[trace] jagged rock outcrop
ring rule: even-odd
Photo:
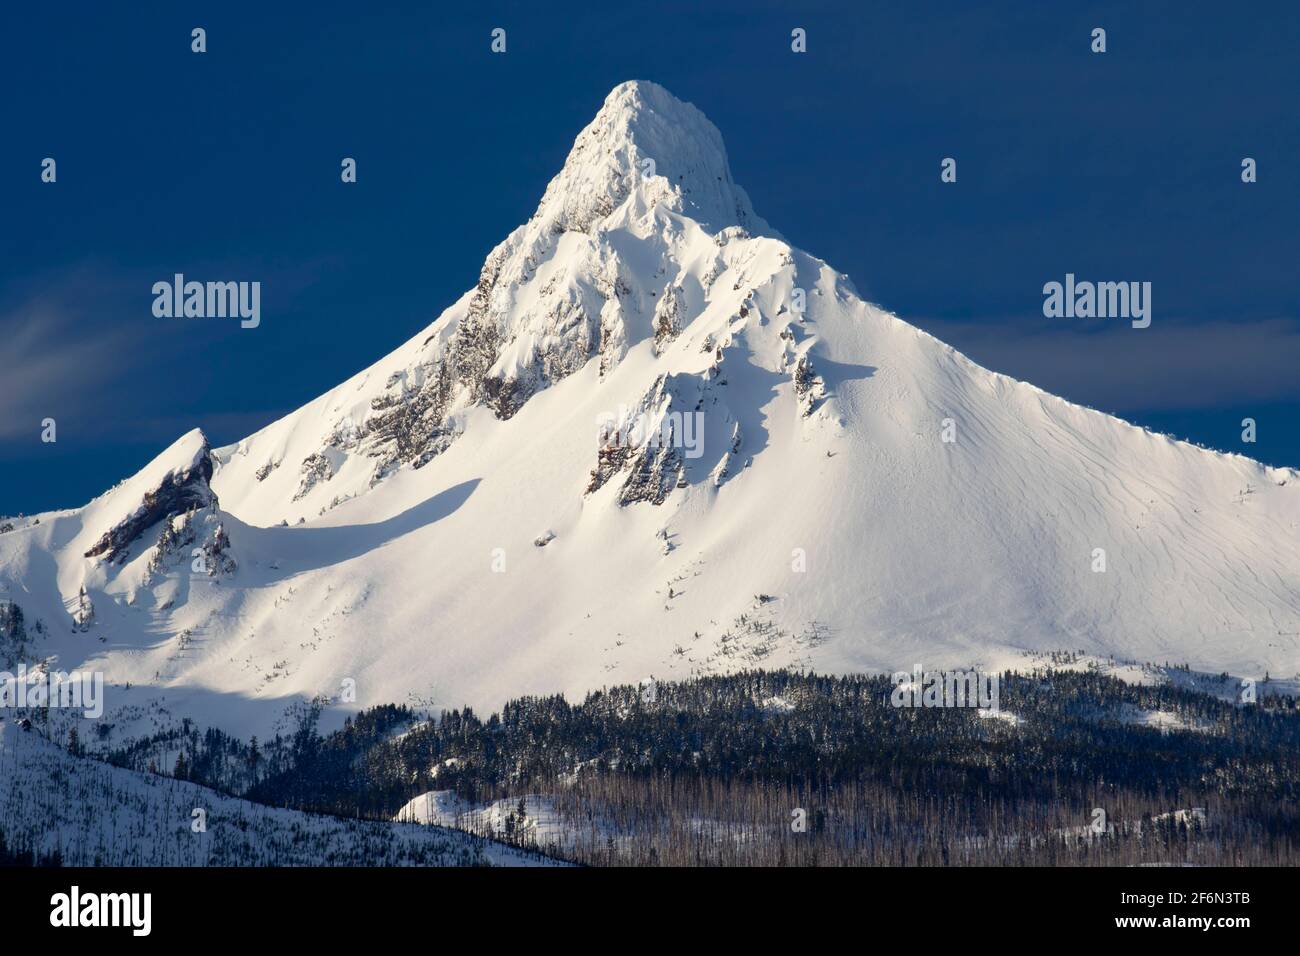
[[[219,514],[212,508],[192,510],[165,522],[149,558],[148,569],[148,580],[154,580],[170,568],[188,561],[192,572],[214,576],[233,573],[238,567],[231,550],[230,543]]]
[[[656,354],[662,354],[663,350],[679,335],[684,323],[684,293],[679,285],[674,284],[666,287],[656,306],[654,316],[654,344]]]
[[[333,463],[329,455],[322,453],[316,453],[305,459],[301,466],[301,477],[298,490],[292,500],[297,501],[304,497],[317,485],[330,479],[333,475]]]
[[[806,417],[812,413],[826,393],[824,382],[816,372],[810,356],[806,353],[799,357],[794,366],[792,377],[796,396],[802,416]]]
[[[168,472],[156,486],[144,492],[138,506],[131,513],[108,529],[84,555],[88,558],[99,557],[108,562],[119,562],[124,559],[130,546],[148,529],[158,523],[197,508],[213,507],[218,503],[209,483],[213,474],[213,465],[207,441],[203,438],[200,446],[190,460]]]
[[[624,506],[637,502],[646,502],[656,505],[662,504],[669,492],[675,487],[685,487],[686,483],[684,460],[680,449],[670,444],[662,443],[657,446],[645,445],[632,457],[627,476],[618,498],[619,504]]]
[[[695,376],[658,376],[654,385],[634,408],[625,409],[617,419],[605,422],[598,437],[597,466],[591,472],[585,494],[595,492],[620,472],[626,475],[617,500],[622,507],[639,501],[660,505],[672,489],[687,486],[686,456],[701,451],[702,436],[698,430],[698,413],[704,401],[705,384]]]
[[[462,428],[459,413],[473,406],[488,407],[499,420],[512,419],[530,398],[596,361],[602,379],[612,372],[638,342],[651,337],[657,352],[670,345],[690,319],[682,276],[690,271],[675,254],[690,229],[701,228],[722,247],[758,235],[775,235],[732,179],[721,135],[700,111],[652,83],[630,81],[614,89],[590,124],[579,134],[562,170],[552,179],[533,216],[488,253],[474,288],[443,324],[414,341],[410,361],[398,370],[386,369],[381,393],[370,389],[363,407],[339,402],[332,432],[315,447],[296,451],[300,480],[285,502],[329,509],[331,502],[369,489],[351,486],[340,496],[317,494],[353,454],[375,459],[367,478],[371,489],[402,467],[420,468],[455,442]],[[645,247],[661,259],[647,271],[643,258],[630,265],[611,234],[628,229],[629,216],[650,230]],[[274,466],[263,458],[253,478],[267,481]]]

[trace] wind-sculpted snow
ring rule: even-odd
[[[275,732],[292,703],[319,700],[327,726],[352,709],[391,701],[429,708],[500,705],[506,698],[754,666],[810,666],[834,672],[1019,667],[1029,654],[1062,651],[1250,677],[1291,677],[1300,671],[1300,474],[1157,435],[981,368],[931,336],[861,300],[846,277],[788,244],[755,215],[727,169],[720,137],[699,113],[650,83],[616,87],[529,219],[488,255],[476,286],[399,349],[314,401],[239,443],[213,451],[216,504],[195,514],[205,534],[219,526],[234,571],[196,574],[156,524],[111,562],[83,557],[107,531],[131,516],[161,475],[144,473],[82,508],[29,519],[0,537],[0,597],[22,605],[26,652],[105,670],[113,740],[148,731],[161,712],[198,717],[238,734]],[[75,635],[70,624],[84,585],[95,620]],[[607,424],[640,416],[645,427],[611,444]]]

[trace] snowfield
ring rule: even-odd
[[[410,823],[447,828],[474,834],[503,834],[511,831],[514,839],[524,844],[545,848],[553,847],[561,851],[572,848],[581,835],[558,813],[549,797],[536,794],[521,798],[503,799],[480,805],[470,803],[449,790],[426,792],[407,802],[393,818],[395,822]],[[615,830],[592,821],[589,826],[592,837],[606,840]],[[519,819],[517,812],[522,798],[525,814]]]
[[[982,368],[933,337],[861,300],[847,276],[784,242],[732,181],[720,133],[701,113],[652,83],[631,82],[612,91],[531,217],[489,255],[476,286],[390,355],[283,419],[231,446],[209,450],[201,432],[186,434],[147,468],[84,507],[21,519],[0,538],[0,597],[21,609],[21,625],[0,626],[0,656],[105,673],[112,737],[130,736],[157,707],[242,736],[275,732],[293,701],[323,699],[329,718],[379,703],[494,709],[510,697],[761,666],[840,672],[1022,667],[1028,654],[1067,649],[1106,659],[1186,665],[1207,673],[1290,679],[1300,671],[1300,473],[1174,441]],[[637,417],[672,430],[667,443],[602,444],[597,422]],[[696,457],[684,445],[688,417],[702,441]],[[108,534],[112,548],[87,556]]]

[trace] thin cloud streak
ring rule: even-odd
[[[0,439],[8,440],[23,436],[37,436],[42,420],[92,413],[100,416],[111,403],[111,394],[137,370],[129,335],[115,330],[101,330],[89,335],[63,307],[51,301],[35,301],[0,319],[0,368],[4,368],[4,379],[0,394]]]

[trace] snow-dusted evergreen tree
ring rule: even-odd
[[[83,584],[80,589],[73,615],[73,621],[75,628],[83,632],[89,630],[95,619],[95,610],[93,602]]]

